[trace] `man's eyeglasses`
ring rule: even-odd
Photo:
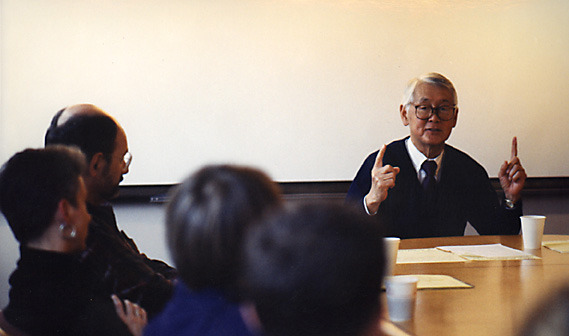
[[[443,121],[448,121],[453,119],[455,115],[456,110],[456,106],[443,106],[435,107],[423,105],[414,105],[416,112],[416,117],[421,120],[427,120],[432,117],[433,114],[435,114]]]

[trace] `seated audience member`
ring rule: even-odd
[[[93,257],[95,266],[94,274],[100,291],[107,294],[115,293],[122,299],[126,299],[139,304],[152,316],[161,310],[172,294],[173,286],[171,281],[177,274],[175,270],[161,261],[150,259],[139,251],[134,241],[118,228],[113,208],[109,202],[118,195],[120,182],[128,172],[131,159],[125,132],[115,120],[96,106],[85,104],[71,106],[61,110],[53,118],[45,137],[46,146],[56,144],[77,146],[86,156],[87,170],[84,178],[87,189],[87,209],[92,218],[89,228],[87,247]]]
[[[176,188],[166,212],[166,236],[170,252],[179,273],[179,279],[176,283],[173,297],[162,312],[150,322],[145,331],[145,335],[251,335],[256,333],[255,326],[245,322],[251,320],[244,305],[240,305],[240,296],[237,285],[241,261],[242,242],[246,231],[257,224],[258,220],[274,207],[278,207],[281,202],[280,192],[276,183],[272,182],[265,174],[252,168],[222,165],[204,167],[192,175]]]
[[[2,311],[3,321],[9,323],[9,327],[0,326],[7,331],[15,328],[28,335],[131,335],[142,335],[141,329],[146,323],[146,314],[143,309],[127,301],[125,310],[121,301],[109,294],[103,296],[95,290],[97,279],[92,277],[92,266],[85,250],[90,218],[86,208],[87,191],[82,176],[85,169],[85,158],[79,150],[63,146],[54,146],[46,149],[28,149],[13,156],[0,170],[0,208],[20,246],[20,257],[16,269],[10,276],[9,305]]]
[[[569,286],[567,284],[545,298],[527,319],[519,333],[519,336],[569,336]]]
[[[366,216],[349,207],[333,204],[305,204],[277,214],[265,223],[252,230],[247,237],[245,247],[245,264],[242,277],[242,283],[247,297],[254,303],[264,333],[269,336],[291,335],[300,336],[380,335],[380,294],[385,262],[382,230]]]
[[[458,112],[456,91],[449,79],[437,73],[429,73],[409,82],[399,109],[402,124],[409,127],[410,136],[393,142],[368,156],[358,172],[349,189],[346,200],[355,204],[385,226],[386,235],[404,238],[412,238],[463,235],[468,221],[480,234],[493,235],[518,234],[520,229],[520,215],[522,215],[521,194],[527,176],[517,155],[517,139],[513,137],[510,160],[503,163],[497,175],[506,198],[500,199],[491,185],[488,175],[484,168],[464,152],[445,144],[457,122]]]

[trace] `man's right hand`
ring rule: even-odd
[[[367,209],[370,214],[376,214],[381,203],[387,198],[389,189],[395,186],[396,175],[400,172],[400,167],[393,167],[390,165],[383,166],[383,159],[386,149],[386,145],[384,144],[378,154],[371,172],[371,187],[369,192],[364,198]]]

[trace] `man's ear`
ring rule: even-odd
[[[101,174],[107,162],[103,154],[104,153],[99,152],[92,156],[91,161],[90,160],[88,170],[89,176],[93,177]]]
[[[405,105],[400,105],[400,115],[402,122],[404,126],[408,126],[409,124],[409,120]]]
[[[458,117],[458,111],[459,113],[458,107],[456,110],[454,119],[452,127],[453,129],[456,126]]]

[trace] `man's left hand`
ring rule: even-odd
[[[514,202],[514,203],[521,199],[521,192],[524,186],[527,176],[521,162],[517,156],[517,139],[515,136],[512,140],[511,157],[509,162],[505,161],[500,168],[498,175],[500,183],[506,198]]]

